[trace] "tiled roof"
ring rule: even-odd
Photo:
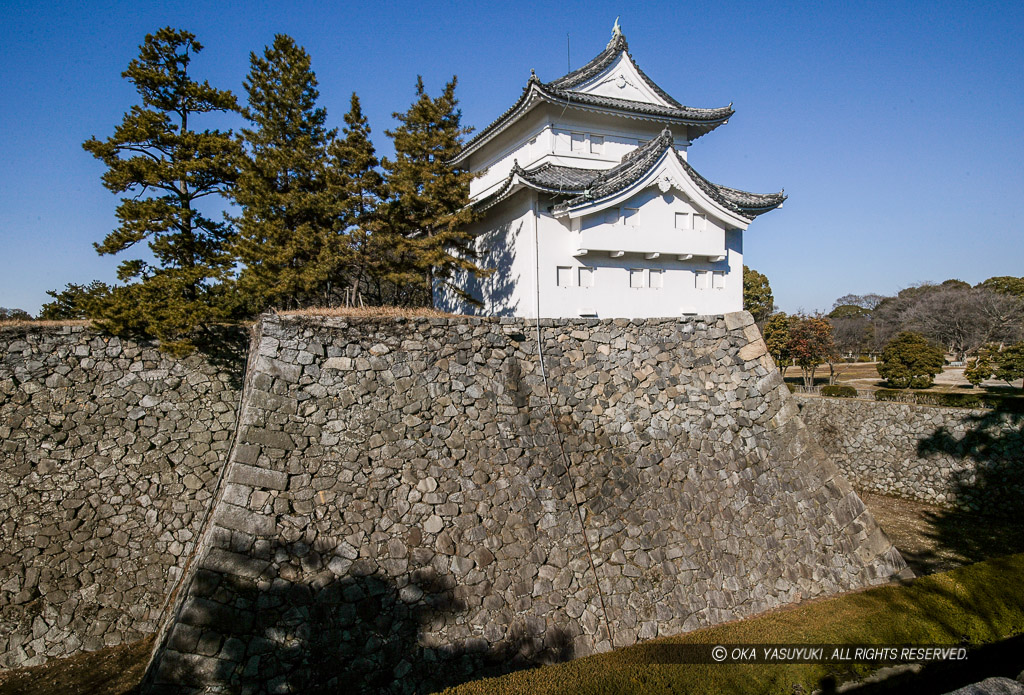
[[[784,192],[769,194],[756,194],[720,185],[716,186],[721,195],[739,208],[750,212],[754,215],[761,214],[777,207],[786,199]]]
[[[696,171],[675,149],[672,132],[665,128],[658,137],[632,151],[615,167],[605,170],[568,167],[547,163],[530,170],[525,170],[516,163],[502,187],[493,193],[475,203],[478,210],[485,210],[506,197],[512,192],[517,180],[531,189],[549,193],[574,196],[554,206],[555,213],[562,212],[615,195],[631,186],[648,174],[667,152],[676,159],[697,186],[722,207],[748,219],[752,219],[781,205],[786,199],[784,192],[769,194],[755,194],[712,183]]]
[[[540,188],[551,191],[555,191],[568,194],[584,192],[592,181],[601,173],[601,169],[587,169],[554,165],[548,163],[529,171],[518,169],[518,173],[522,179]]]
[[[598,174],[583,193],[554,207],[556,211],[569,209],[614,195],[628,188],[646,175],[662,158],[666,151],[676,159],[697,186],[721,206],[750,220],[782,204],[786,197],[783,192],[772,194],[754,194],[714,184],[698,173],[675,149],[672,133],[666,128],[659,136],[628,154],[619,165]]]
[[[573,89],[602,72],[621,54],[629,55],[626,40],[621,34],[616,34],[603,52],[581,68],[548,83],[543,83],[533,73],[519,99],[506,111],[467,142],[462,151],[453,161],[460,161],[531,108],[538,99],[570,107],[589,108],[614,111],[630,117],[645,118],[666,123],[674,123],[689,126],[691,139],[695,139],[724,123],[734,112],[731,106],[709,109],[684,106],[664,92],[636,65],[637,70],[644,82],[671,106],[662,105],[578,92]]]
[[[629,53],[626,38],[620,33],[616,33],[611,40],[604,51],[582,67],[570,73],[549,83],[550,87],[558,89],[571,89],[587,82],[598,75],[614,63],[621,53],[625,53],[630,58],[644,82],[663,99],[677,108],[686,108],[663,90],[643,72]]]
[[[601,170],[561,166],[547,163],[528,171],[521,168],[516,161],[509,175],[501,187],[486,197],[474,202],[474,207],[481,212],[493,206],[512,193],[517,179],[528,187],[540,191],[556,195],[577,195],[583,192],[594,178],[601,173]]]
[[[723,121],[734,114],[732,106],[708,109],[702,109],[687,107],[668,107],[653,103],[630,100],[614,97],[563,90],[556,90],[547,85],[543,85],[546,92],[573,103],[609,108],[621,111],[659,116],[686,122],[693,125],[699,125],[704,122],[714,122]]]

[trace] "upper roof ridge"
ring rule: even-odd
[[[624,114],[628,117],[679,123],[687,137],[692,141],[725,123],[735,113],[731,107],[697,108],[684,106],[654,83],[633,60],[621,28],[613,28],[612,37],[606,48],[584,66],[550,82],[544,83],[533,70],[518,100],[508,109],[464,144],[463,149],[451,162],[458,164],[530,110],[537,102],[548,102],[561,106]],[[623,54],[627,57],[643,83],[664,102],[637,101],[576,90],[592,80],[606,70]]]

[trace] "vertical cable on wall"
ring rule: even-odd
[[[535,262],[535,314],[538,357],[551,421],[555,434],[561,457],[569,479],[573,500],[580,523],[580,532],[589,563],[595,582],[610,646],[614,646],[605,598],[600,585],[600,579],[597,573],[591,545],[586,533],[585,512],[579,498],[571,460],[566,453],[562,433],[558,426],[553,400],[546,371],[540,322],[540,271],[538,225],[537,219],[538,213],[536,194],[531,204]]]

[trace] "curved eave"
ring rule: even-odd
[[[457,166],[465,162],[467,158],[522,117],[541,100],[554,105],[595,113],[603,113],[666,124],[686,125],[691,141],[709,132],[728,121],[734,112],[731,106],[712,109],[698,109],[687,107],[673,108],[621,99],[591,95],[551,88],[550,84],[541,83],[537,77],[532,75],[522,94],[515,104],[470,140],[450,163]]]
[[[714,206],[719,207],[726,217],[737,216],[749,222],[755,217],[781,205],[786,198],[785,193],[771,194],[754,194],[714,184],[701,175],[674,149],[672,133],[666,128],[659,137],[627,156],[620,165],[609,170],[596,178],[584,193],[553,208],[557,215],[579,216],[583,210],[594,210],[649,186],[654,182],[650,175],[669,157],[673,157],[675,162],[690,181]]]
[[[513,168],[502,187],[489,195],[472,203],[473,209],[477,212],[483,212],[487,210],[513,195],[519,190],[526,188],[539,192],[555,195],[573,195],[583,192],[583,188],[568,189],[563,186],[552,186],[541,184],[531,176],[532,172],[526,171],[516,164]]]
[[[722,206],[750,220],[780,206],[786,198],[783,192],[775,194],[755,194],[715,184],[704,177],[673,149],[676,158],[690,177],[701,189]]]
[[[722,196],[731,203],[746,216],[753,218],[782,206],[788,196],[782,190],[778,193],[764,194],[757,194],[715,184],[711,184],[717,187]]]

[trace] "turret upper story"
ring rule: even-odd
[[[725,123],[733,113],[731,106],[707,109],[684,106],[663,91],[635,63],[628,51],[628,45],[616,22],[611,41],[603,51],[581,68],[551,82],[544,83],[533,73],[516,103],[468,142],[454,163],[480,175],[471,184],[471,196],[476,202],[487,198],[504,185],[515,164],[528,171],[544,164],[594,170],[606,170],[616,166],[632,151],[656,138],[668,127],[674,135],[674,147],[684,159],[692,141]]]

